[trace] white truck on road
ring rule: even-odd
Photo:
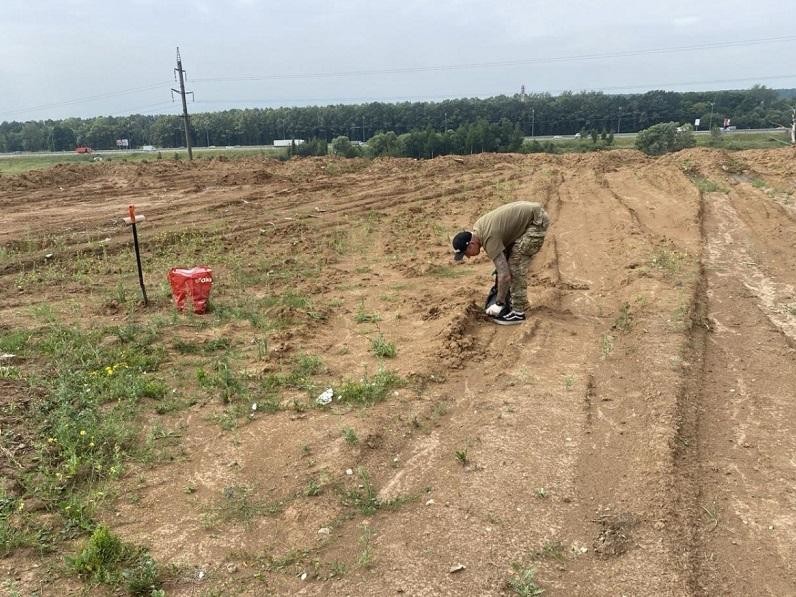
[[[293,142],[295,145],[299,145],[305,142],[303,139],[275,139],[273,143],[273,147],[290,147]]]

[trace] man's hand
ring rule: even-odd
[[[486,309],[486,314],[492,317],[496,317],[499,316],[506,306],[496,303],[495,303]]]

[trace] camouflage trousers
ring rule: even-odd
[[[547,229],[532,224],[521,237],[511,246],[507,259],[511,276],[510,290],[513,310],[525,312],[529,306],[527,295],[527,272],[531,259],[542,247]]]

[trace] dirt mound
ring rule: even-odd
[[[0,178],[0,190],[19,190],[78,185],[94,179],[106,173],[102,164],[59,164],[50,168],[41,170],[33,170],[21,174]]]

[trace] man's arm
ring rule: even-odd
[[[497,296],[497,302],[501,304],[505,303],[506,296],[510,288],[511,276],[507,259],[502,251],[494,260],[497,273],[497,285],[498,289]]]

